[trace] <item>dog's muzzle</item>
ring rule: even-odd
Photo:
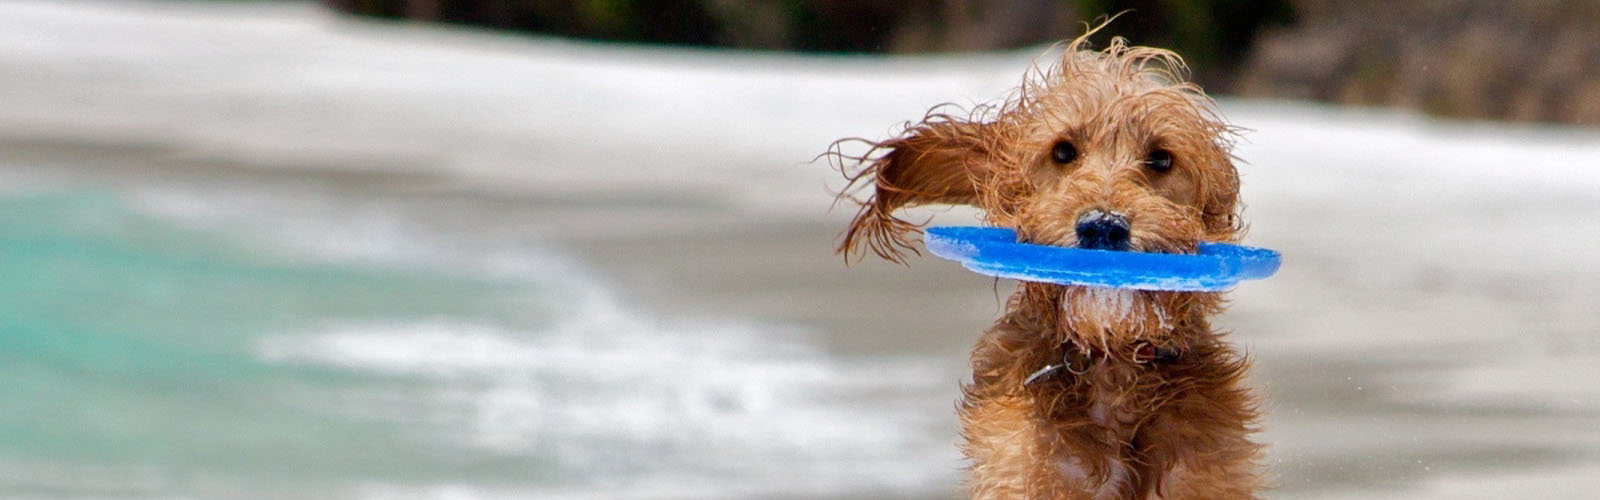
[[[1129,246],[1130,230],[1128,219],[1122,214],[1118,212],[1109,212],[1098,209],[1091,209],[1084,212],[1077,218],[1075,229],[1079,248],[1088,249],[1111,250],[1127,250]]]

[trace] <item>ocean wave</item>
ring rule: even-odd
[[[927,412],[927,396],[941,394],[954,383],[928,362],[915,358],[837,358],[797,339],[803,337],[793,328],[756,324],[675,324],[654,320],[628,310],[599,290],[582,290],[578,308],[548,329],[530,330],[480,322],[440,319],[409,323],[381,322],[339,324],[262,340],[258,353],[267,362],[330,367],[422,384],[415,406],[459,443],[485,453],[548,457],[572,477],[543,491],[565,497],[584,490],[619,497],[722,496],[806,492],[828,494],[867,490],[932,491],[950,488],[949,472],[959,466],[946,435],[951,422],[946,412]]]

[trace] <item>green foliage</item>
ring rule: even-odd
[[[577,10],[579,15],[592,30],[604,34],[617,34],[638,30],[633,26],[637,21],[637,17],[635,12],[637,8],[636,2],[629,0],[580,0],[577,4]]]

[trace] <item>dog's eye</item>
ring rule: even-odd
[[[1173,157],[1171,153],[1165,150],[1154,150],[1145,161],[1146,166],[1152,170],[1158,172],[1165,172],[1171,169],[1173,164]]]
[[[1058,164],[1065,164],[1070,163],[1077,158],[1078,152],[1074,145],[1068,141],[1063,140],[1055,143],[1051,150],[1051,160]]]

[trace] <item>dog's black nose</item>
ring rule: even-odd
[[[1108,212],[1098,209],[1091,209],[1082,213],[1077,220],[1075,228],[1079,248],[1088,249],[1113,250],[1127,250],[1129,245],[1130,231],[1129,222],[1124,215],[1114,212]]]

